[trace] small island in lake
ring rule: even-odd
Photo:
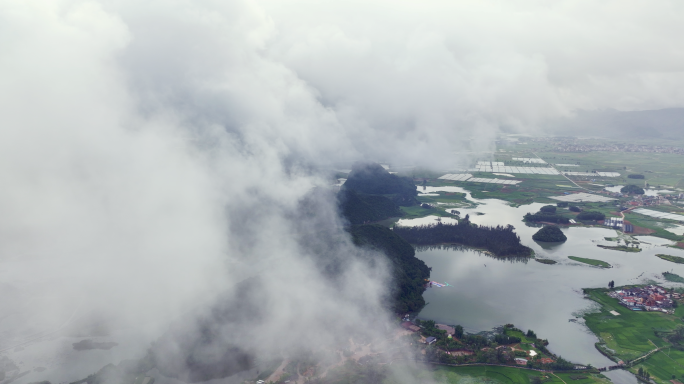
[[[620,192],[624,194],[639,194],[643,195],[645,193],[644,189],[636,185],[631,184],[627,184],[629,185],[626,185],[620,189]]]
[[[656,256],[664,260],[680,264],[684,264],[684,258],[676,256],[669,255],[663,254],[656,254]]]
[[[425,245],[446,244],[450,243],[485,249],[500,257],[528,257],[532,255],[532,250],[521,244],[520,238],[514,231],[514,227],[510,225],[493,227],[475,225],[470,223],[468,215],[456,224],[438,224],[409,227],[395,226],[393,232],[412,244]]]
[[[604,249],[608,249],[626,252],[641,252],[641,248],[637,247],[638,246],[632,247],[630,247],[626,245],[610,246],[604,245],[600,245],[600,244],[596,246]]]
[[[610,264],[600,260],[587,258],[583,258],[574,256],[568,256],[569,259],[579,262],[587,264],[604,268],[609,268],[613,267]]]
[[[567,237],[563,233],[558,226],[553,225],[549,225],[543,227],[532,236],[533,240],[537,241],[548,242],[563,242],[567,240]]]

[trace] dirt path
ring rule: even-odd
[[[281,365],[264,381],[269,382],[277,382],[280,377],[284,372],[284,368],[286,367],[290,360],[286,359],[281,363]]]
[[[552,372],[551,374],[556,377],[564,383],[567,384],[565,381],[554,373]]]
[[[569,181],[576,186],[581,189],[592,193],[595,191],[593,191],[581,186],[574,181],[572,180],[560,171],[557,170],[552,164],[548,163],[547,163],[549,166],[560,173],[560,175],[567,179]],[[533,152],[530,152],[533,154],[538,158],[543,161],[543,159]]]
[[[646,358],[659,351],[665,347],[660,347],[662,348],[657,348],[642,356],[636,359],[629,362],[631,364],[632,364],[638,361]]]

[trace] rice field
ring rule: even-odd
[[[600,289],[585,290],[589,297],[602,305],[601,312],[585,314],[586,324],[592,332],[599,336],[608,348],[612,349],[617,357],[623,360],[631,360],[641,356],[658,347],[666,345],[665,341],[654,335],[653,329],[675,329],[678,320],[677,316],[656,312],[635,312],[619,304],[617,300],[609,297]],[[618,312],[620,316],[614,316],[610,311]]]

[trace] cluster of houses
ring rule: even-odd
[[[603,224],[606,226],[621,230],[625,233],[633,233],[634,229],[633,225],[627,222],[625,222],[623,218],[614,217],[610,217],[605,219]]]
[[[604,225],[611,227],[618,228],[622,228],[624,224],[624,222],[623,218],[613,217],[609,217],[604,220]]]
[[[638,310],[671,312],[673,307],[674,299],[679,298],[679,294],[670,294],[664,287],[653,285],[642,287],[636,287],[610,292],[608,295],[619,300],[621,304],[633,310]]]

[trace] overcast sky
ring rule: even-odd
[[[684,106],[684,4],[677,1],[353,1],[158,1],[0,0],[0,272],[3,299],[20,319],[51,313],[31,326],[44,331],[56,325],[40,323],[52,319],[62,325],[85,307],[102,310],[123,323],[154,323],[157,331],[171,318],[260,269],[266,269],[280,319],[297,336],[333,314],[341,319],[339,328],[364,321],[361,309],[382,299],[382,271],[364,271],[363,264],[351,265],[344,288],[333,292],[294,237],[291,213],[312,186],[326,183],[311,167],[365,158],[403,164],[422,164],[440,168],[475,161],[471,151],[489,151],[501,125],[522,132],[543,133],[542,121],[584,109],[642,110]],[[305,287],[284,278],[284,270],[264,265],[288,265],[308,277]],[[249,331],[270,337],[280,331],[269,322]],[[333,294],[339,295],[339,308],[325,305]],[[358,292],[359,283],[374,287],[377,293]],[[291,322],[305,312],[312,322]],[[0,325],[11,328],[21,321]],[[348,242],[339,246],[352,252]]]

